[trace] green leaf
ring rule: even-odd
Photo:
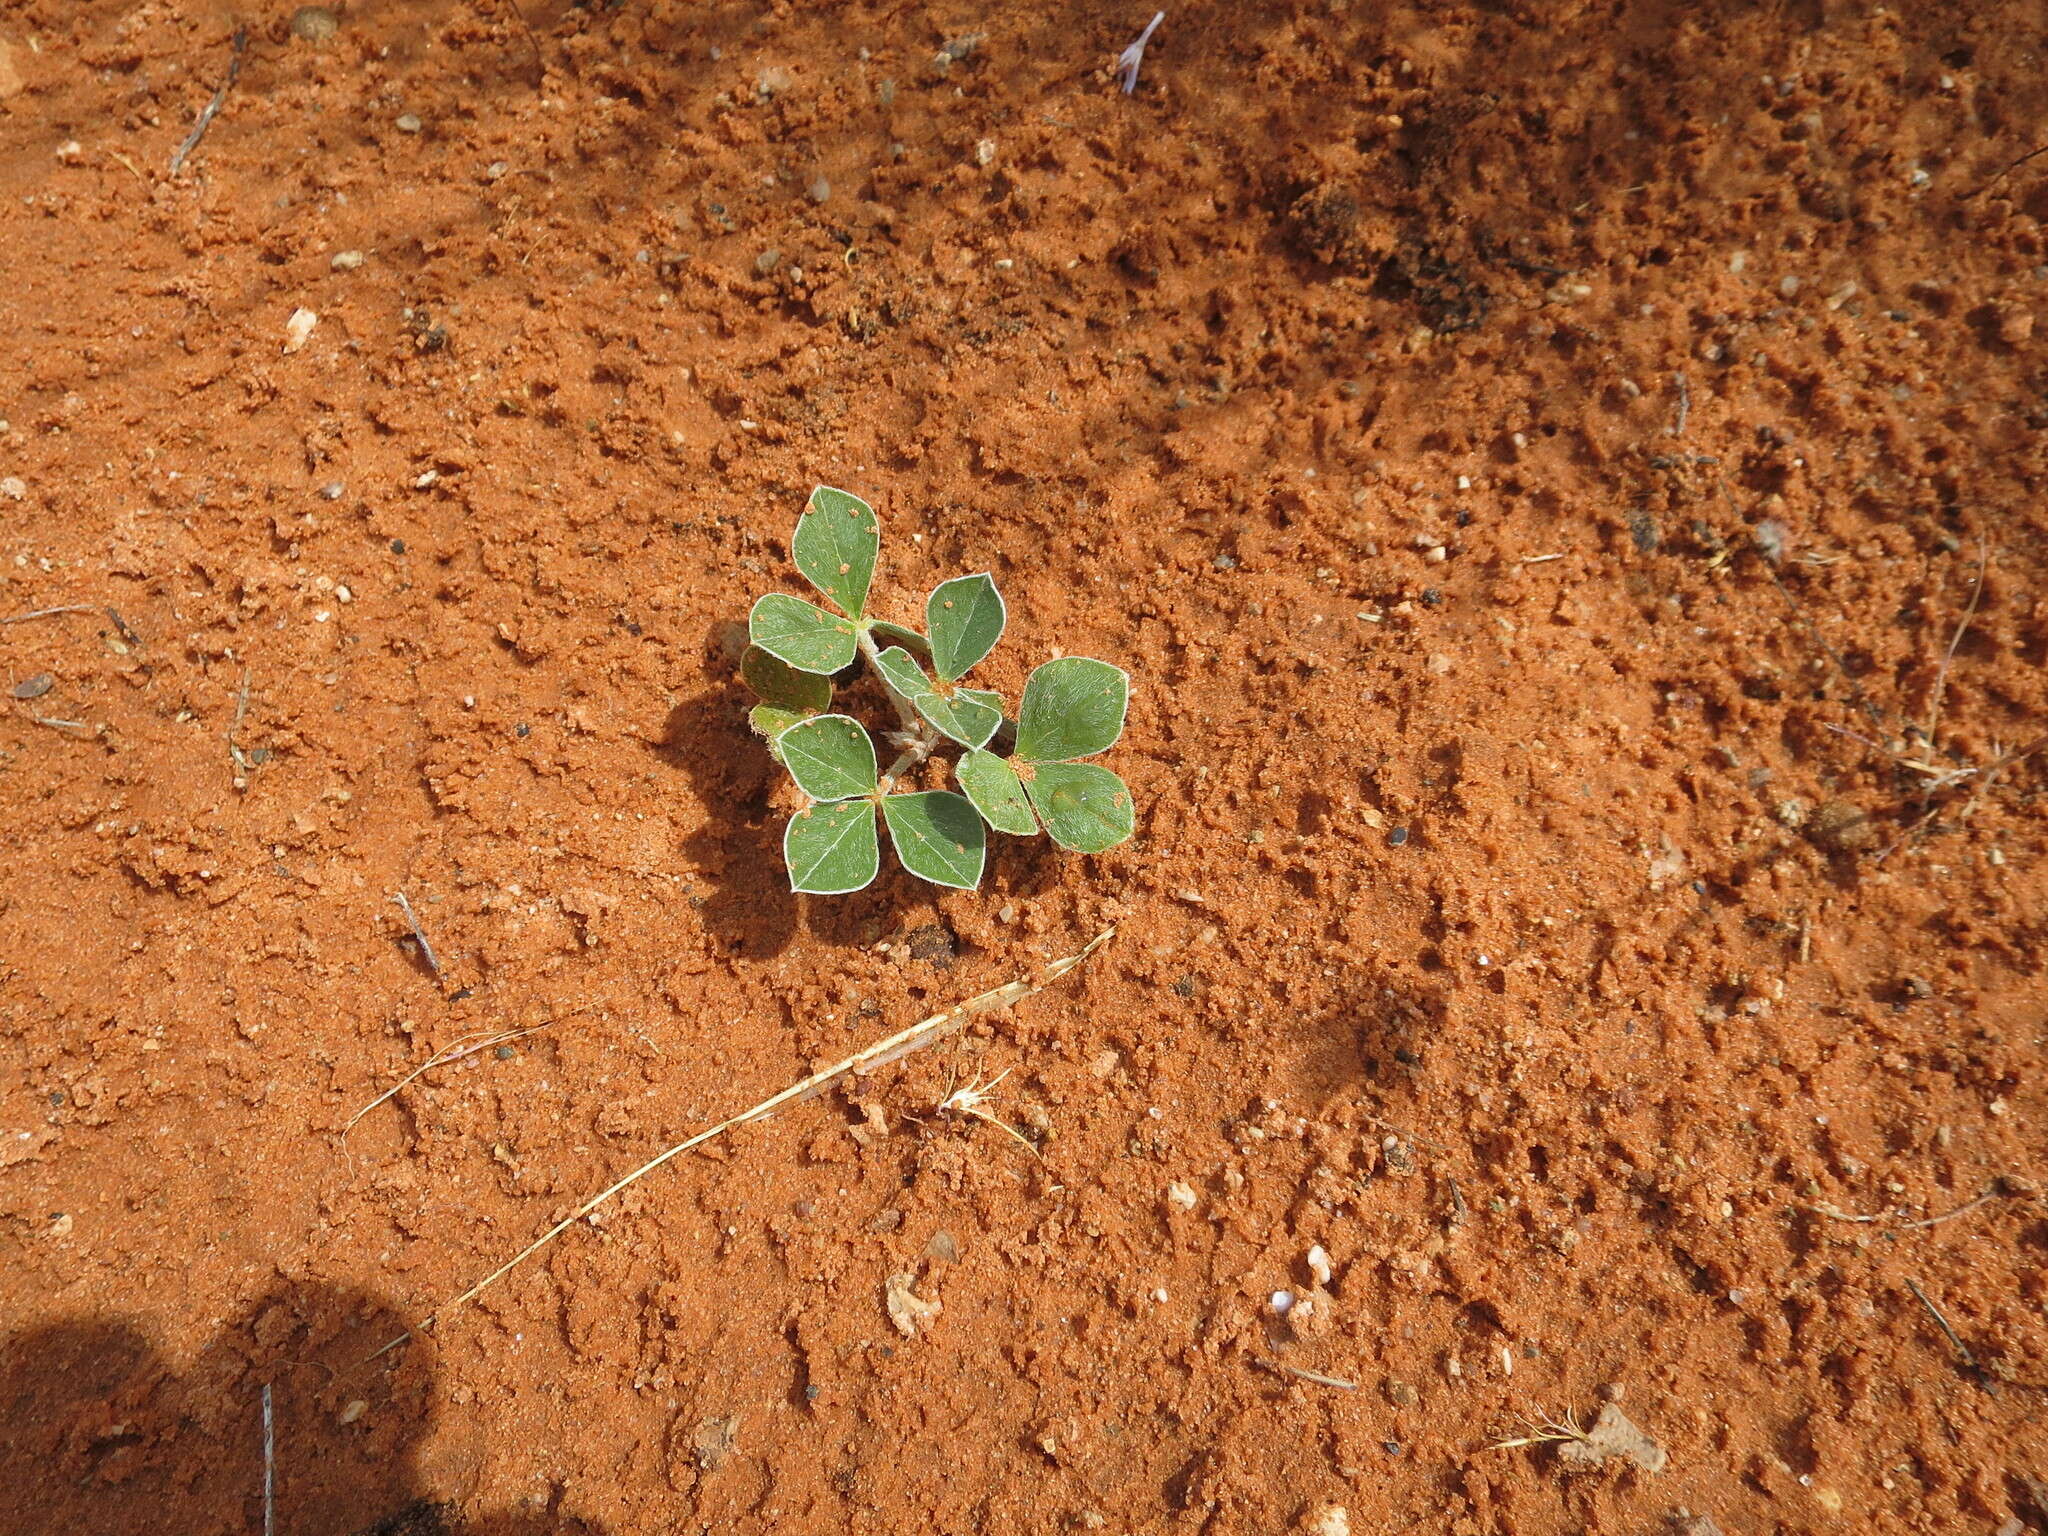
[[[1128,678],[1120,669],[1094,659],[1071,657],[1052,660],[1035,669],[1027,680],[1019,710],[1016,757],[1034,763],[1067,761],[1100,752],[1112,745],[1121,733],[1128,700]]]
[[[750,645],[742,657],[740,671],[742,680],[765,705],[801,715],[820,713],[830,708],[832,690],[829,678],[795,669],[773,654],[756,645]]]
[[[970,749],[984,747],[1001,724],[1000,696],[962,688],[949,698],[932,691],[923,692],[912,699],[916,709],[933,726],[949,738]]]
[[[803,721],[780,733],[775,745],[801,790],[817,801],[839,801],[873,793],[877,786],[877,758],[871,738],[859,722],[846,715],[828,714]]]
[[[806,512],[800,517],[793,541],[793,557],[800,572],[818,589],[852,618],[860,618],[876,564],[880,536],[875,514],[865,502],[847,492],[820,485],[812,492]]]
[[[886,621],[877,619],[868,621],[871,633],[878,641],[907,648],[914,656],[929,657],[931,650],[930,642],[926,637],[913,629]]]
[[[976,750],[964,755],[955,768],[955,776],[966,795],[990,826],[999,831],[1018,836],[1036,835],[1038,825],[1021,782],[1008,762],[992,753]]]
[[[932,883],[963,889],[973,889],[980,881],[986,848],[984,825],[972,804],[964,797],[946,790],[886,796],[881,803],[899,858],[910,872]]]
[[[750,611],[749,640],[798,671],[829,676],[851,663],[858,651],[853,625],[797,598],[782,594],[769,594],[760,598]]]
[[[809,717],[804,714],[767,704],[757,704],[750,709],[748,719],[752,728],[772,744],[786,730]]]
[[[931,691],[931,683],[910,653],[901,647],[893,646],[879,653],[877,660],[878,669],[891,688],[907,699],[913,700],[919,695]]]
[[[952,579],[935,588],[927,602],[927,619],[934,666],[941,680],[955,682],[992,650],[1003,632],[1006,614],[1004,603],[990,575],[984,573]]]
[[[1099,853],[1124,841],[1134,830],[1133,804],[1127,787],[1114,772],[1098,765],[1081,763],[1043,763],[1036,766],[1024,788],[1054,841],[1067,849],[1085,853]]]
[[[862,889],[874,879],[879,867],[879,851],[874,802],[865,800],[813,806],[793,817],[784,834],[784,854],[793,892],[827,895],[844,894]]]

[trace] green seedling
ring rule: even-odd
[[[879,553],[879,525],[871,507],[849,493],[820,485],[797,523],[792,550],[795,565],[831,608],[779,593],[761,597],[752,608],[741,677],[759,699],[748,719],[809,801],[784,830],[784,855],[794,892],[838,895],[865,888],[878,873],[882,827],[909,872],[938,885],[973,890],[985,868],[987,827],[1018,837],[1044,830],[1063,848],[1086,853],[1104,852],[1132,835],[1135,814],[1129,788],[1108,768],[1082,760],[1107,750],[1121,734],[1128,703],[1128,677],[1113,665],[1084,658],[1056,658],[1031,672],[1014,719],[999,693],[964,685],[965,676],[991,652],[1006,629],[1006,606],[990,574],[965,575],[940,584],[926,600],[924,632],[869,615],[867,605]],[[833,677],[861,660],[884,687],[899,723],[886,739],[900,754],[884,772],[868,729],[850,715],[832,712]],[[960,792],[898,787],[947,743],[962,750],[952,773]]]

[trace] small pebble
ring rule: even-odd
[[[300,307],[295,309],[287,319],[283,349],[286,353],[296,353],[304,348],[318,322],[318,315],[309,309]]]
[[[1392,847],[1400,847],[1405,845],[1409,838],[1409,830],[1405,827],[1396,827],[1387,833],[1387,844]]]
[[[975,148],[975,163],[981,167],[986,167],[992,163],[996,156],[997,148],[995,140],[986,138],[978,141]]]
[[[330,269],[337,271],[353,271],[364,265],[365,257],[361,251],[353,250],[345,250],[334,254],[330,260]]]
[[[321,488],[319,493],[323,499],[330,501],[339,500],[345,493],[345,485],[339,481],[325,483]]]
[[[68,140],[57,148],[55,155],[59,162],[68,165],[75,165],[81,162],[83,155],[82,145],[76,140]]]
[[[358,1421],[367,1410],[368,1404],[364,1399],[355,1399],[348,1402],[338,1415],[338,1422],[343,1425],[349,1425]]]
[[[822,204],[830,199],[832,189],[829,179],[821,174],[812,181],[807,189],[810,200]]]
[[[23,701],[37,699],[50,692],[54,685],[54,679],[51,673],[44,672],[29,677],[15,684],[11,690],[11,695],[14,699]]]
[[[783,255],[778,248],[769,248],[759,253],[755,259],[754,266],[757,274],[765,276],[773,272],[780,264]]]
[[[1327,1287],[1330,1283],[1333,1273],[1331,1262],[1327,1251],[1319,1244],[1311,1247],[1306,1256],[1306,1263],[1318,1286]]]
[[[301,40],[317,43],[331,39],[338,32],[338,21],[334,13],[323,6],[305,5],[295,10],[290,20],[289,29],[292,36]]]
[[[0,495],[17,502],[25,498],[27,486],[23,480],[16,476],[0,477]]]
[[[406,113],[396,119],[395,126],[401,132],[409,134],[417,134],[421,131],[423,126],[422,121],[416,114]]]

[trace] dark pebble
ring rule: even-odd
[[[530,734],[530,726],[522,722],[515,727],[515,734],[518,738],[523,739],[527,738]]]
[[[517,1052],[510,1044],[498,1046],[495,1053],[498,1060],[510,1060],[516,1058]]]
[[[1406,844],[1409,838],[1409,830],[1405,827],[1398,827],[1391,830],[1386,837],[1388,845],[1394,847],[1400,847]]]
[[[403,555],[407,552],[405,542],[401,539],[393,539],[389,546],[391,552],[395,555]]]
[[[31,676],[15,684],[11,690],[12,697],[17,700],[34,700],[50,692],[54,685],[54,679],[52,674],[46,672]]]

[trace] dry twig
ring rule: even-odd
[[[274,1536],[275,1522],[275,1447],[272,1387],[266,1382],[261,1390],[263,1453],[263,1536]]]
[[[535,1240],[459,1296],[424,1316],[419,1324],[380,1347],[368,1359],[376,1359],[470,1301],[619,1193],[674,1159],[741,1126],[766,1119],[782,1108],[807,1100],[845,1076],[869,1074],[954,1032],[976,1015],[1012,1005],[1050,985],[1086,961],[1115,934],[1110,927],[1074,955],[1054,961],[1035,977],[1021,978],[981,994],[949,1010],[927,1018],[805,1078],[756,1105],[668,1148],[589,1198]]]
[[[241,25],[233,34],[231,59],[226,76],[221,85],[200,113],[191,132],[171,157],[168,172],[173,177],[177,176],[189,155],[194,151],[222,107],[239,74],[248,43],[248,29]]]
[[[410,927],[412,937],[419,948],[422,956],[430,971],[438,980],[442,974],[442,967],[409,900],[402,891],[394,891],[391,899],[402,911]]]

